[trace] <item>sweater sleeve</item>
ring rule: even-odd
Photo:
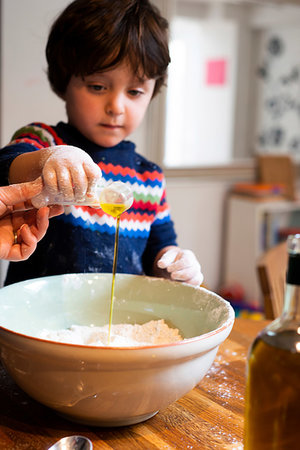
[[[15,158],[19,155],[27,152],[31,152],[46,147],[63,144],[63,142],[57,135],[54,128],[39,122],[35,122],[21,128],[15,132],[10,143],[5,147],[0,150],[0,186],[9,184],[8,177],[10,166]]]
[[[167,246],[177,245],[177,236],[175,231],[173,222],[170,215],[170,209],[166,199],[165,180],[164,178],[163,182],[164,186],[163,194],[156,215],[155,219],[152,223],[150,233],[145,250],[143,254],[143,268],[146,275],[151,275],[154,262],[156,256],[161,249]]]
[[[19,143],[21,144],[9,145],[0,150],[0,186],[8,185],[9,181],[8,176],[10,167],[14,159],[19,155],[27,152],[31,152],[36,149],[29,144]]]

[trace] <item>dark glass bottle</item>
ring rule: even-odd
[[[296,450],[300,449],[300,234],[287,237],[288,264],[284,304],[282,315],[265,328],[254,340],[248,355],[246,396],[245,429],[244,450]]]

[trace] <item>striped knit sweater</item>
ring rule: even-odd
[[[176,245],[176,237],[165,193],[165,179],[161,168],[135,152],[135,144],[125,140],[112,148],[101,147],[89,141],[70,125],[60,122],[57,126],[51,127],[41,123],[33,123],[18,130],[14,135],[9,145],[0,151],[0,185],[8,184],[8,173],[11,162],[17,155],[45,147],[64,144],[76,146],[86,151],[101,168],[103,177],[106,183],[119,180],[128,183],[133,191],[134,199],[132,207],[121,216],[120,224],[119,247],[117,271],[121,273],[144,274],[151,274],[154,260],[159,250],[168,245]],[[36,251],[26,262],[10,263],[5,285],[27,279],[66,273],[95,272],[112,272],[112,267],[115,232],[115,220],[101,210],[83,206],[66,207],[63,215],[51,219],[47,234],[39,243]]]

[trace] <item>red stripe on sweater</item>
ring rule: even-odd
[[[101,163],[99,165],[102,171],[106,174],[112,173],[114,175],[131,176],[129,177],[140,179],[138,180],[144,181],[148,179],[152,180],[153,181],[155,180],[162,181],[163,177],[162,173],[155,170],[154,172],[146,171],[141,174],[137,173],[135,169],[131,169],[128,167],[123,167],[119,165],[116,166],[110,163],[109,164],[105,164]]]
[[[8,144],[11,145],[19,143],[26,143],[31,145],[39,149],[40,149],[45,147],[35,139],[32,139],[24,137],[23,138],[19,138],[15,139]]]
[[[142,213],[133,211],[129,211],[131,212],[125,212],[121,215],[121,219],[131,221],[146,222],[150,222],[150,223],[154,220],[155,214]],[[101,217],[107,214],[102,211],[101,209],[97,209],[86,206],[78,206],[75,208],[80,208],[84,211],[89,213],[89,215],[95,215],[95,214]]]
[[[22,135],[24,139],[32,139],[30,140],[40,143],[44,148],[46,143],[46,146],[49,146],[49,138],[48,140],[46,136],[43,140],[39,135],[33,133],[27,132],[25,132],[19,135],[19,137],[22,137]]]
[[[48,131],[53,137],[55,141],[56,145],[61,145],[65,144],[63,140],[58,136],[52,127],[47,125],[43,123],[37,122],[33,123],[34,126],[37,126]]]

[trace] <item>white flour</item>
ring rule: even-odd
[[[134,324],[113,324],[111,328],[110,346],[117,347],[126,347],[152,345],[167,344],[182,340],[178,329],[171,328],[162,320],[152,320],[142,325]],[[58,330],[42,330],[39,336],[41,338],[54,341],[74,344],[96,346],[108,346],[108,325],[101,327],[72,325],[70,328]]]

